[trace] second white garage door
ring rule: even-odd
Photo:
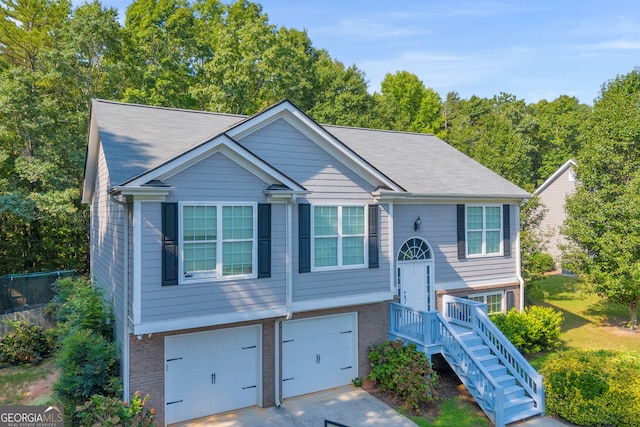
[[[282,322],[282,392],[284,398],[315,392],[349,384],[358,375],[357,362],[357,313],[344,314]]]
[[[170,336],[165,338],[165,417],[168,424],[258,404],[260,394],[260,326],[252,326]]]

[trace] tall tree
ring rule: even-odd
[[[567,200],[567,218],[564,231],[571,245],[569,253],[569,268],[579,274],[581,279],[592,291],[613,301],[626,305],[629,310],[631,328],[637,327],[638,302],[640,298],[640,109],[640,70],[636,69],[628,74],[615,78],[604,85],[589,117],[582,128],[584,139],[583,149],[578,158],[577,175],[579,183],[575,194]]]

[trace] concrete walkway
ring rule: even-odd
[[[206,426],[233,427],[325,427],[325,419],[350,427],[416,427],[415,423],[397,412],[392,408],[360,388],[352,386],[345,386],[334,389],[293,398],[286,399],[281,407],[261,408],[254,407],[211,416],[172,425],[182,427],[202,427]],[[536,417],[526,421],[510,424],[509,427],[565,427],[569,425],[551,418],[543,417]]]

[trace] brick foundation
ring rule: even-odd
[[[521,296],[520,287],[520,283],[514,283],[510,284],[506,284],[481,286],[470,288],[463,288],[444,290],[435,290],[436,298],[436,307],[438,311],[442,312],[442,297],[445,295],[449,295],[457,297],[465,297],[474,294],[495,291],[502,291],[506,294],[507,291],[513,291],[515,299],[515,307],[519,309]],[[506,301],[506,298],[502,300]]]
[[[266,407],[275,406],[275,333],[274,326],[276,320],[284,320],[284,318],[273,318],[255,322],[244,322],[206,328],[198,328],[166,333],[159,333],[148,335],[141,335],[141,340],[130,334],[130,392],[132,396],[135,391],[140,391],[142,395],[150,394],[150,407],[156,410],[157,425],[164,426],[164,369],[165,365],[164,350],[164,338],[168,336],[188,333],[208,331],[258,324],[262,325],[262,406]],[[353,312],[358,312],[358,366],[359,376],[363,378],[369,374],[368,352],[371,345],[378,344],[387,339],[388,323],[388,302],[326,310],[321,310],[295,314],[292,319],[300,319],[312,317]]]

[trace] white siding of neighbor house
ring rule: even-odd
[[[234,279],[182,284],[174,286],[161,286],[161,202],[142,202],[142,263],[141,306],[142,322],[147,322],[266,309],[283,306],[285,302],[285,247],[286,205],[276,203],[272,204],[272,269],[270,278]],[[268,202],[263,192],[269,185],[237,164],[221,153],[215,153],[164,181],[174,188],[166,202],[240,202],[263,203]]]
[[[394,239],[396,252],[398,251],[406,240],[413,237],[420,237],[429,243],[433,251],[434,263],[435,289],[450,289],[465,287],[465,283],[486,283],[503,278],[515,278],[517,273],[516,256],[516,235],[519,226],[515,217],[516,206],[512,204],[510,209],[511,249],[511,256],[494,256],[471,258],[458,260],[457,229],[457,217],[456,204],[436,204],[414,205],[396,204],[394,208]],[[414,231],[413,225],[419,215],[421,219],[421,225],[420,230]],[[393,255],[395,260],[398,254]]]
[[[240,143],[261,158],[313,193],[306,197],[306,202],[313,204],[370,204],[374,202],[371,193],[375,187],[305,136],[283,119],[279,119],[242,139]],[[390,291],[389,262],[389,225],[388,206],[381,207],[379,220],[380,264],[379,268],[340,269],[325,271],[314,271],[307,273],[298,273],[298,228],[297,207],[294,208],[293,223],[293,302],[358,295]]]
[[[566,241],[560,232],[560,228],[563,224],[566,217],[565,205],[567,196],[574,193],[576,186],[576,181],[571,179],[573,172],[573,168],[569,167],[555,179],[555,180],[547,185],[538,195],[547,212],[539,227],[542,232],[549,235],[549,239],[547,247],[548,251],[553,257],[556,263],[560,263],[562,254],[560,246],[566,243]]]
[[[105,300],[113,302],[113,306],[115,318],[115,335],[118,339],[122,336],[122,332],[126,321],[123,314],[124,294],[125,285],[123,256],[125,247],[124,240],[124,227],[127,226],[125,208],[113,202],[107,193],[109,182],[109,176],[103,151],[100,149],[94,195],[91,203],[90,248],[90,264],[91,275],[97,284],[105,290]]]

